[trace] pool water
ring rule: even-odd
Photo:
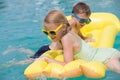
[[[45,44],[49,44],[50,42],[45,35],[41,32],[42,22],[44,18],[44,17],[47,13],[49,11],[52,9],[58,9],[65,13],[65,15],[70,15],[73,5],[79,1],[77,0],[0,0],[0,57],[1,55],[0,62],[0,80],[27,80],[24,76],[23,74],[25,69],[29,64],[19,64],[20,61],[24,61],[26,59],[39,49],[39,47]],[[90,6],[92,12],[109,12],[115,14],[120,20],[120,8],[119,10],[120,5],[119,0],[79,0],[85,2]],[[105,78],[99,79],[94,79],[96,80],[120,80],[120,75],[117,74],[110,71],[107,71]],[[114,48],[120,50],[120,34],[118,34],[115,41]],[[75,78],[69,79],[66,80],[93,80],[93,79],[87,78],[84,76],[83,76]]]

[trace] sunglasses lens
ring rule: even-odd
[[[47,31],[43,31],[44,34],[49,35],[47,34],[56,35],[56,32],[52,31],[51,31],[48,33]]]
[[[78,22],[83,24],[87,22],[83,19],[82,19]]]
[[[50,31],[51,36],[52,35],[56,35],[56,32],[52,31]]]
[[[87,19],[81,19],[79,22],[82,24],[86,23],[84,24],[88,24],[92,21],[90,19],[86,20]]]
[[[42,32],[47,35],[48,35],[48,32],[44,31]]]
[[[86,24],[89,24],[91,21],[91,19],[88,19],[86,22]]]

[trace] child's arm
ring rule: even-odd
[[[73,61],[73,43],[70,39],[66,37],[67,38],[63,38],[61,42],[63,47],[64,58],[64,62],[61,62],[51,58],[45,56],[41,56],[41,57],[37,59],[40,60],[45,60],[49,63],[57,63],[63,65],[67,64],[68,62]]]

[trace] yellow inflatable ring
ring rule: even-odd
[[[105,76],[106,69],[105,65],[99,62],[94,62],[96,61],[92,62],[93,61],[89,62],[83,60],[77,59],[79,60],[75,60],[63,66],[59,64],[55,63],[47,63],[46,61],[42,60],[38,60],[34,61],[31,65],[28,66],[24,72],[24,74],[27,78],[32,79],[41,77],[43,75],[49,78],[65,78],[63,77],[70,78],[77,77],[83,75],[87,76],[85,77],[94,78],[101,78]],[[41,56],[47,56],[51,58],[53,58],[60,61],[63,61],[63,57],[62,52],[61,50],[55,50],[57,51],[51,50],[46,52]]]

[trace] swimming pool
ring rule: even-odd
[[[41,29],[42,21],[47,12],[52,9],[58,9],[62,11],[67,15],[69,15],[71,14],[71,10],[74,4],[78,2],[78,0],[35,0],[0,0],[0,57],[1,55],[0,62],[0,79],[3,80],[27,80],[24,76],[23,74],[24,70],[28,65],[29,64],[18,65],[20,64],[17,65],[18,62],[25,59],[31,55],[32,51],[34,51],[34,52],[38,50],[38,48],[44,44],[47,44],[51,42],[47,39],[47,38],[41,31]],[[120,20],[120,11],[119,9],[120,5],[119,0],[79,0],[86,2],[91,8],[92,12],[109,12],[115,14]],[[120,78],[120,76],[110,71],[108,71],[105,78],[98,80],[119,80]],[[120,34],[118,34],[116,39],[114,47],[120,50]],[[82,77],[71,79],[74,80],[78,79],[85,80],[91,80],[83,76]],[[16,63],[15,65],[11,66],[8,64],[13,64],[11,63]],[[27,54],[26,52],[27,49]]]

